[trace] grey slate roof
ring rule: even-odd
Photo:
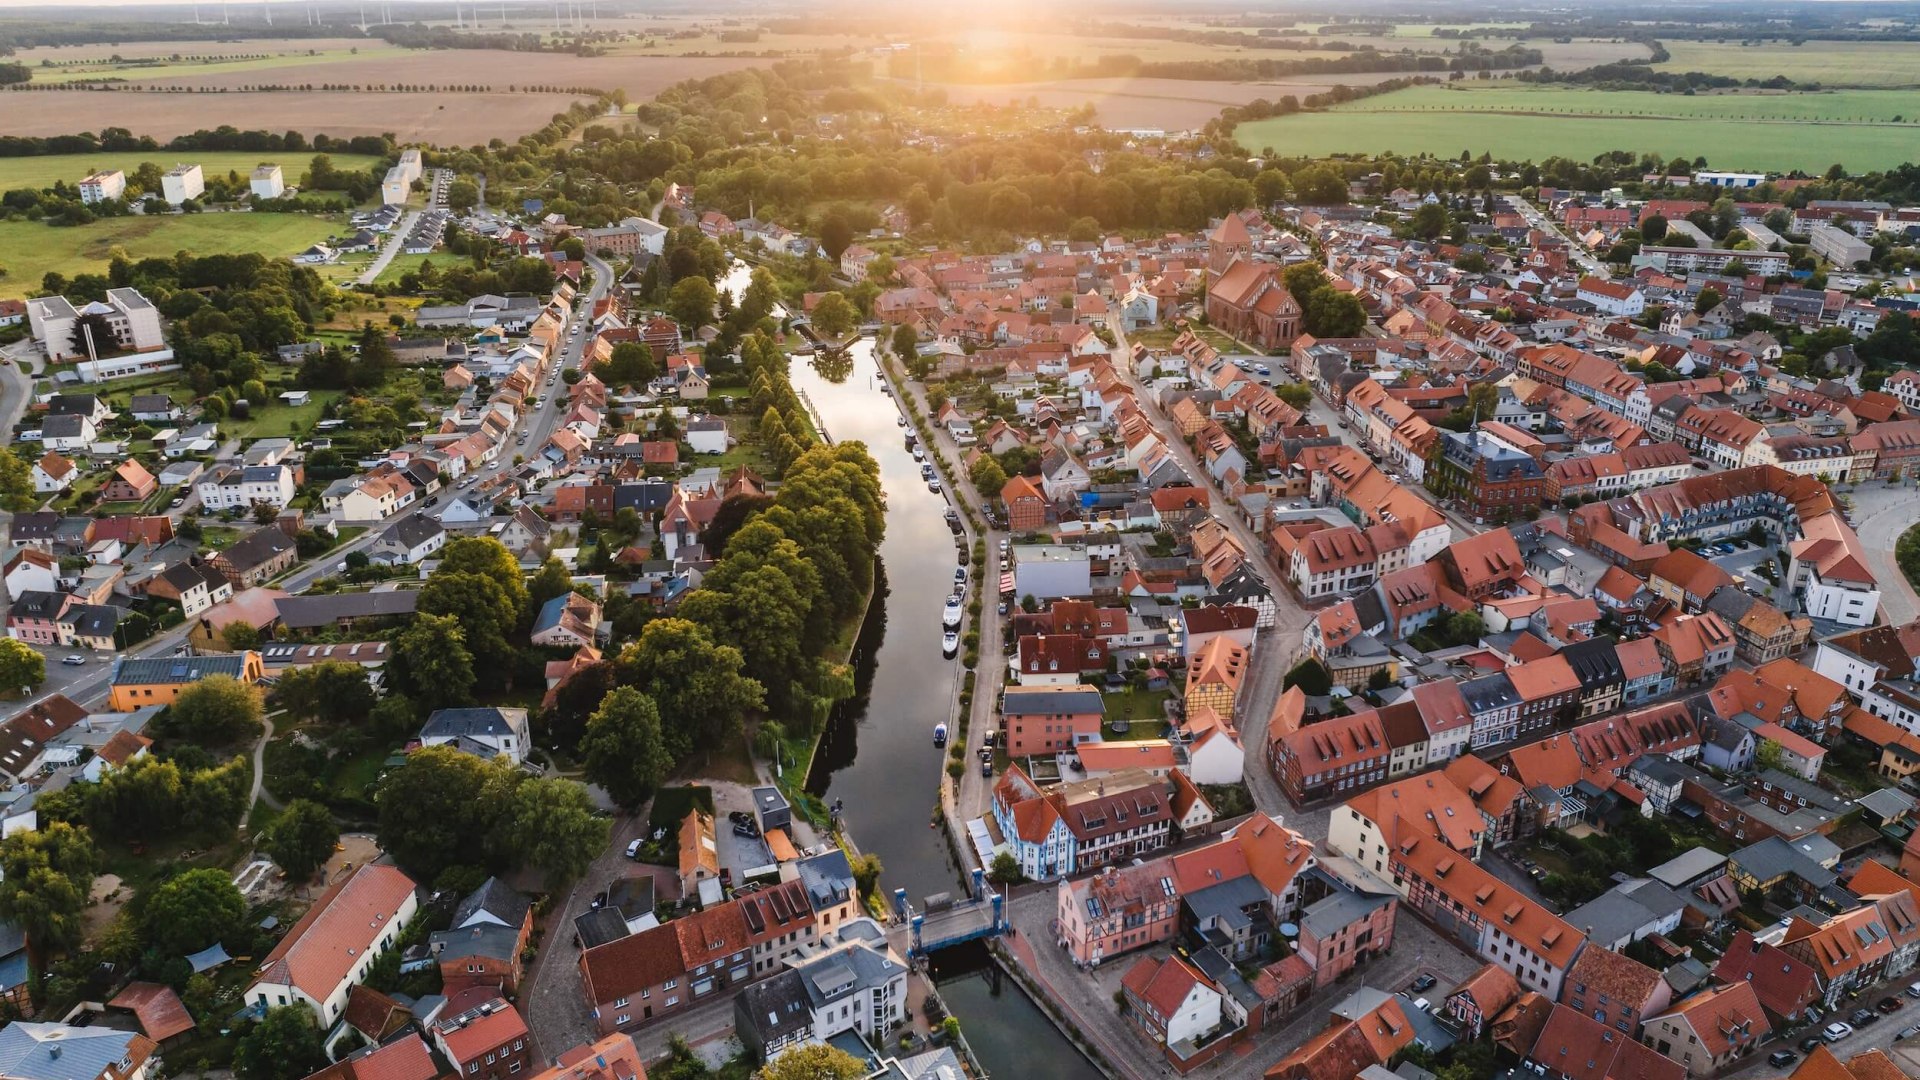
[[[789,968],[760,982],[748,985],[741,993],[735,1004],[736,1022],[752,1025],[752,1043],[763,1046],[780,1042],[811,1027],[813,1013],[805,979],[798,970]]]
[[[327,626],[341,619],[407,616],[416,611],[420,590],[400,589],[386,591],[341,593],[313,596],[289,596],[276,600],[276,606],[282,625],[290,629],[309,629]]]
[[[1003,712],[1010,714],[1041,712],[1050,714],[1083,713],[1104,714],[1104,703],[1100,693],[1092,688],[1064,693],[1010,687],[1004,693]]]
[[[35,1023],[17,1021],[0,1029],[0,1075],[13,1080],[71,1080],[96,1077],[129,1056],[131,1040],[141,1037],[135,1033],[99,1026],[78,1028],[56,1023]]]
[[[827,852],[800,860],[798,864],[799,877],[807,893],[810,904],[815,912],[848,900],[852,894],[854,879],[847,856],[843,850],[837,848]]]
[[[456,928],[470,925],[477,919],[484,921],[489,916],[498,923],[517,929],[524,921],[531,907],[531,900],[496,877],[490,877],[481,887],[463,899],[455,910],[451,925]]]
[[[527,723],[527,710],[490,707],[438,709],[429,716],[421,731],[422,738],[440,737],[449,738],[499,736],[517,734],[525,730]]]
[[[611,907],[600,907],[583,913],[574,920],[574,927],[582,949],[589,949],[630,936],[626,921],[620,912]]]
[[[1695,847],[1671,860],[1653,868],[1647,872],[1650,877],[1672,888],[1681,888],[1703,877],[1709,876],[1726,865],[1727,857],[1705,847]]]
[[[467,927],[435,932],[429,936],[429,946],[436,957],[454,957],[480,956],[500,960],[509,960],[517,953],[518,943],[517,929],[490,923],[482,923]]]
[[[208,654],[180,657],[122,657],[116,660],[112,677],[112,684],[156,684],[195,681],[217,674],[240,679],[245,672],[245,655],[237,653]]]

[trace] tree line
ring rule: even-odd
[[[177,136],[163,143],[150,136],[136,136],[124,127],[108,127],[97,133],[85,132],[54,136],[0,135],[0,157],[21,157],[109,152],[143,152],[254,151],[279,153],[308,151],[385,156],[394,153],[394,135],[339,137],[317,134],[310,138],[295,130],[278,133],[261,130],[241,130],[228,125]]]

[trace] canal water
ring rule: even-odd
[[[861,338],[849,351],[851,363],[833,364],[825,374],[804,356],[792,359],[789,380],[812,404],[835,442],[861,441],[877,462],[888,508],[874,603],[855,648],[856,696],[835,708],[806,787],[841,806],[847,828],[860,851],[881,857],[883,894],[904,887],[916,904],[927,894],[965,889],[962,871],[951,855],[944,830],[930,827],[947,754],[931,741],[935,724],[948,720],[961,686],[962,665],[941,655],[941,612],[960,559],[946,520],[947,494],[930,492],[904,440],[897,403],[883,391],[872,338]],[[1099,1080],[1100,1072],[1055,1028],[1015,980],[992,971],[985,948],[971,945],[941,952],[932,974],[984,1069],[995,1078],[1044,1076],[1058,1080]],[[719,285],[739,296],[751,277],[747,265],[737,262]]]

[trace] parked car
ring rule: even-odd
[[[1895,1041],[1903,1041],[1920,1033],[1920,1024],[1914,1024],[1902,1029],[1895,1037]]]
[[[1770,1054],[1767,1060],[1769,1065],[1778,1068],[1791,1064],[1798,1059],[1798,1055],[1792,1051],[1780,1050]]]
[[[71,654],[64,657],[61,662],[65,666],[78,666],[83,665],[87,662],[84,656],[77,654]]]
[[[1877,1021],[1878,1015],[1870,1008],[1860,1008],[1855,1010],[1849,1015],[1848,1020],[1855,1028],[1869,1025]]]
[[[1421,974],[1410,985],[1410,990],[1415,993],[1421,993],[1436,985],[1437,980],[1432,974]]]
[[[750,824],[754,823],[754,818],[752,814],[744,811],[733,811],[728,814],[729,821],[734,824]]]
[[[1905,1003],[1897,996],[1889,995],[1876,1002],[1875,1009],[1884,1014],[1891,1014],[1903,1008]]]
[[[736,836],[748,838],[756,838],[760,835],[757,825],[750,822],[735,822],[732,826],[732,830]]]
[[[1808,1053],[1822,1045],[1824,1041],[1820,1035],[1813,1035],[1802,1040],[1799,1044],[1798,1048],[1801,1053]]]
[[[1836,1043],[1853,1034],[1854,1028],[1846,1022],[1835,1021],[1826,1026],[1822,1032],[1822,1036],[1827,1043]]]
[[[643,842],[640,838],[636,838],[630,842],[625,851],[626,857],[635,860],[639,858]]]

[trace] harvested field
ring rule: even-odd
[[[77,61],[104,61],[115,55],[131,60],[178,56],[185,57],[224,56],[239,54],[280,54],[303,53],[310,49],[323,52],[346,51],[353,48],[386,47],[382,40],[357,37],[302,39],[278,38],[243,39],[226,41],[142,41],[102,44],[21,48],[13,58],[35,68],[46,59],[57,65]]]
[[[1802,83],[1818,82],[1827,86],[1872,87],[1908,87],[1920,85],[1920,42],[1900,41],[1878,42],[1814,40],[1795,45],[1781,40],[1748,45],[1731,42],[1673,41],[1665,43],[1672,58],[1657,70],[1676,72],[1697,71],[1740,78],[1766,78],[1777,74]]]
[[[482,144],[494,136],[510,139],[538,128],[578,99],[572,95],[488,93],[443,94],[351,92],[284,92],[181,94],[66,90],[9,94],[0,99],[9,135],[50,136],[117,125],[161,140],[226,123],[241,129],[293,130],[337,136],[375,135],[390,131],[401,141],[425,140],[448,145]]]
[[[648,100],[673,83],[755,66],[768,66],[768,61],[745,57],[715,58],[630,56],[580,57],[555,53],[534,53],[481,50],[408,51],[398,56],[345,56],[324,64],[256,70],[188,74],[127,79],[129,85],[231,89],[264,85],[300,85],[320,83],[366,87],[399,83],[434,85],[475,85],[495,90],[533,86],[591,87],[605,89],[624,88],[632,101]]]

